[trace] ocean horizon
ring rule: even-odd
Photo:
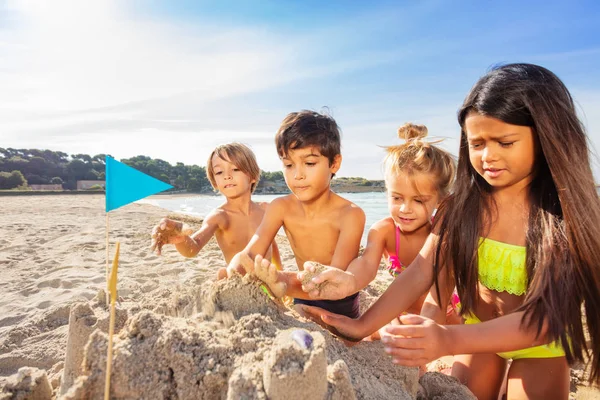
[[[224,196],[198,195],[188,196],[175,196],[171,197],[165,196],[157,196],[149,199],[145,199],[138,201],[140,202],[157,206],[173,212],[204,218],[212,210],[222,204],[225,200]],[[369,229],[373,223],[388,216],[387,202],[385,192],[366,192],[362,193],[338,193],[339,195],[361,207],[365,213],[366,217],[365,227],[361,241],[362,246],[366,245],[367,234]],[[267,195],[261,194],[252,196],[252,200],[258,202],[269,202],[286,194],[276,195]],[[196,230],[200,227],[191,227]],[[279,233],[284,234],[283,229]]]

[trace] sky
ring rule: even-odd
[[[594,1],[452,1],[262,1],[134,0],[122,1],[38,0],[0,0],[0,147],[49,149],[74,154],[110,154],[119,159],[142,155],[177,163],[204,165],[214,146],[236,140],[248,144],[255,152],[262,170],[275,171],[282,169],[274,145],[274,134],[287,113],[307,109],[329,112],[341,126],[343,163],[337,176],[382,178],[383,146],[399,143],[397,128],[406,122],[426,124],[432,138],[446,138],[441,146],[457,155],[459,130],[456,113],[472,85],[493,66],[500,63],[527,62],[543,65],[558,75],[571,91],[595,152],[600,148],[600,3]],[[600,164],[595,160],[592,168],[600,181]]]

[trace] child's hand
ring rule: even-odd
[[[274,297],[279,298],[285,296],[287,288],[287,283],[282,278],[280,273],[277,269],[275,265],[271,263],[260,255],[255,256],[254,269],[254,274],[269,287],[270,290]]]
[[[152,230],[152,238],[151,251],[156,250],[157,254],[161,255],[162,246],[166,244],[178,244],[184,242],[186,237],[193,232],[188,229],[184,230],[183,223],[178,221],[163,218]]]
[[[418,315],[408,314],[400,317],[400,322],[405,325],[387,325],[380,330],[381,340],[384,344],[386,353],[391,356],[394,363],[406,366],[421,366],[450,353],[449,352],[450,347],[448,342],[449,338],[448,330],[445,326],[436,324],[433,320]]]
[[[363,331],[361,322],[357,319],[352,319],[345,316],[332,313],[318,307],[303,305],[301,305],[302,310],[306,316],[318,324],[324,327],[341,338],[353,342],[357,342],[361,340],[366,336]]]
[[[306,284],[302,285],[302,290],[308,293],[309,297],[328,300],[337,300],[342,299],[356,292],[355,289],[355,278],[352,274],[333,267],[325,267],[325,270],[314,277]],[[314,263],[307,261],[304,265],[304,271],[299,272],[297,275],[298,280],[303,281],[306,275],[316,272]]]

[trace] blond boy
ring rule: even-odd
[[[278,297],[285,295],[294,297],[294,304],[309,304],[352,317],[358,317],[358,298],[357,293],[340,300],[311,300],[302,289],[295,272],[278,272],[264,257],[279,228],[283,227],[288,238],[299,270],[303,270],[305,261],[315,261],[345,270],[351,261],[357,257],[365,220],[364,212],[359,207],[331,191],[330,186],[331,179],[340,168],[341,161],[339,128],[333,118],[311,111],[302,111],[289,114],[282,122],[275,139],[277,151],[282,161],[285,180],[292,194],[273,200],[268,206],[261,224],[243,252],[235,256],[228,266],[229,275],[234,271],[255,273],[268,284],[272,292]]]
[[[230,143],[218,146],[210,154],[207,164],[207,176],[214,190],[219,192],[226,197],[225,203],[211,211],[204,220],[200,229],[190,236],[183,231],[183,223],[165,218],[152,230],[152,247],[159,255],[163,244],[174,244],[179,253],[187,257],[195,257],[214,234],[227,264],[238,253],[243,250],[262,221],[268,203],[256,203],[251,200],[251,196],[260,178],[260,170],[253,153],[246,145],[239,143]],[[270,241],[264,250],[269,257],[273,254],[273,260],[276,265],[281,265],[278,250],[275,241]],[[226,277],[226,268],[221,268],[218,272],[218,279]]]

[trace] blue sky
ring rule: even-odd
[[[279,123],[291,110],[328,108],[343,130],[343,161],[339,176],[381,177],[382,146],[397,143],[396,128],[408,121],[427,124],[431,136],[448,138],[442,146],[457,154],[458,127],[455,114],[471,86],[495,63],[530,62],[546,66],[564,80],[574,96],[595,149],[600,149],[600,9],[598,2],[567,2],[387,1],[376,2],[208,1],[110,1],[84,2],[72,0],[46,1],[0,1],[0,147],[47,148],[72,153],[109,153],[118,158],[143,154],[173,162],[204,164],[213,146],[236,139],[252,146],[263,169],[271,171],[281,169],[272,140]],[[594,167],[597,178],[600,170],[597,162]]]

